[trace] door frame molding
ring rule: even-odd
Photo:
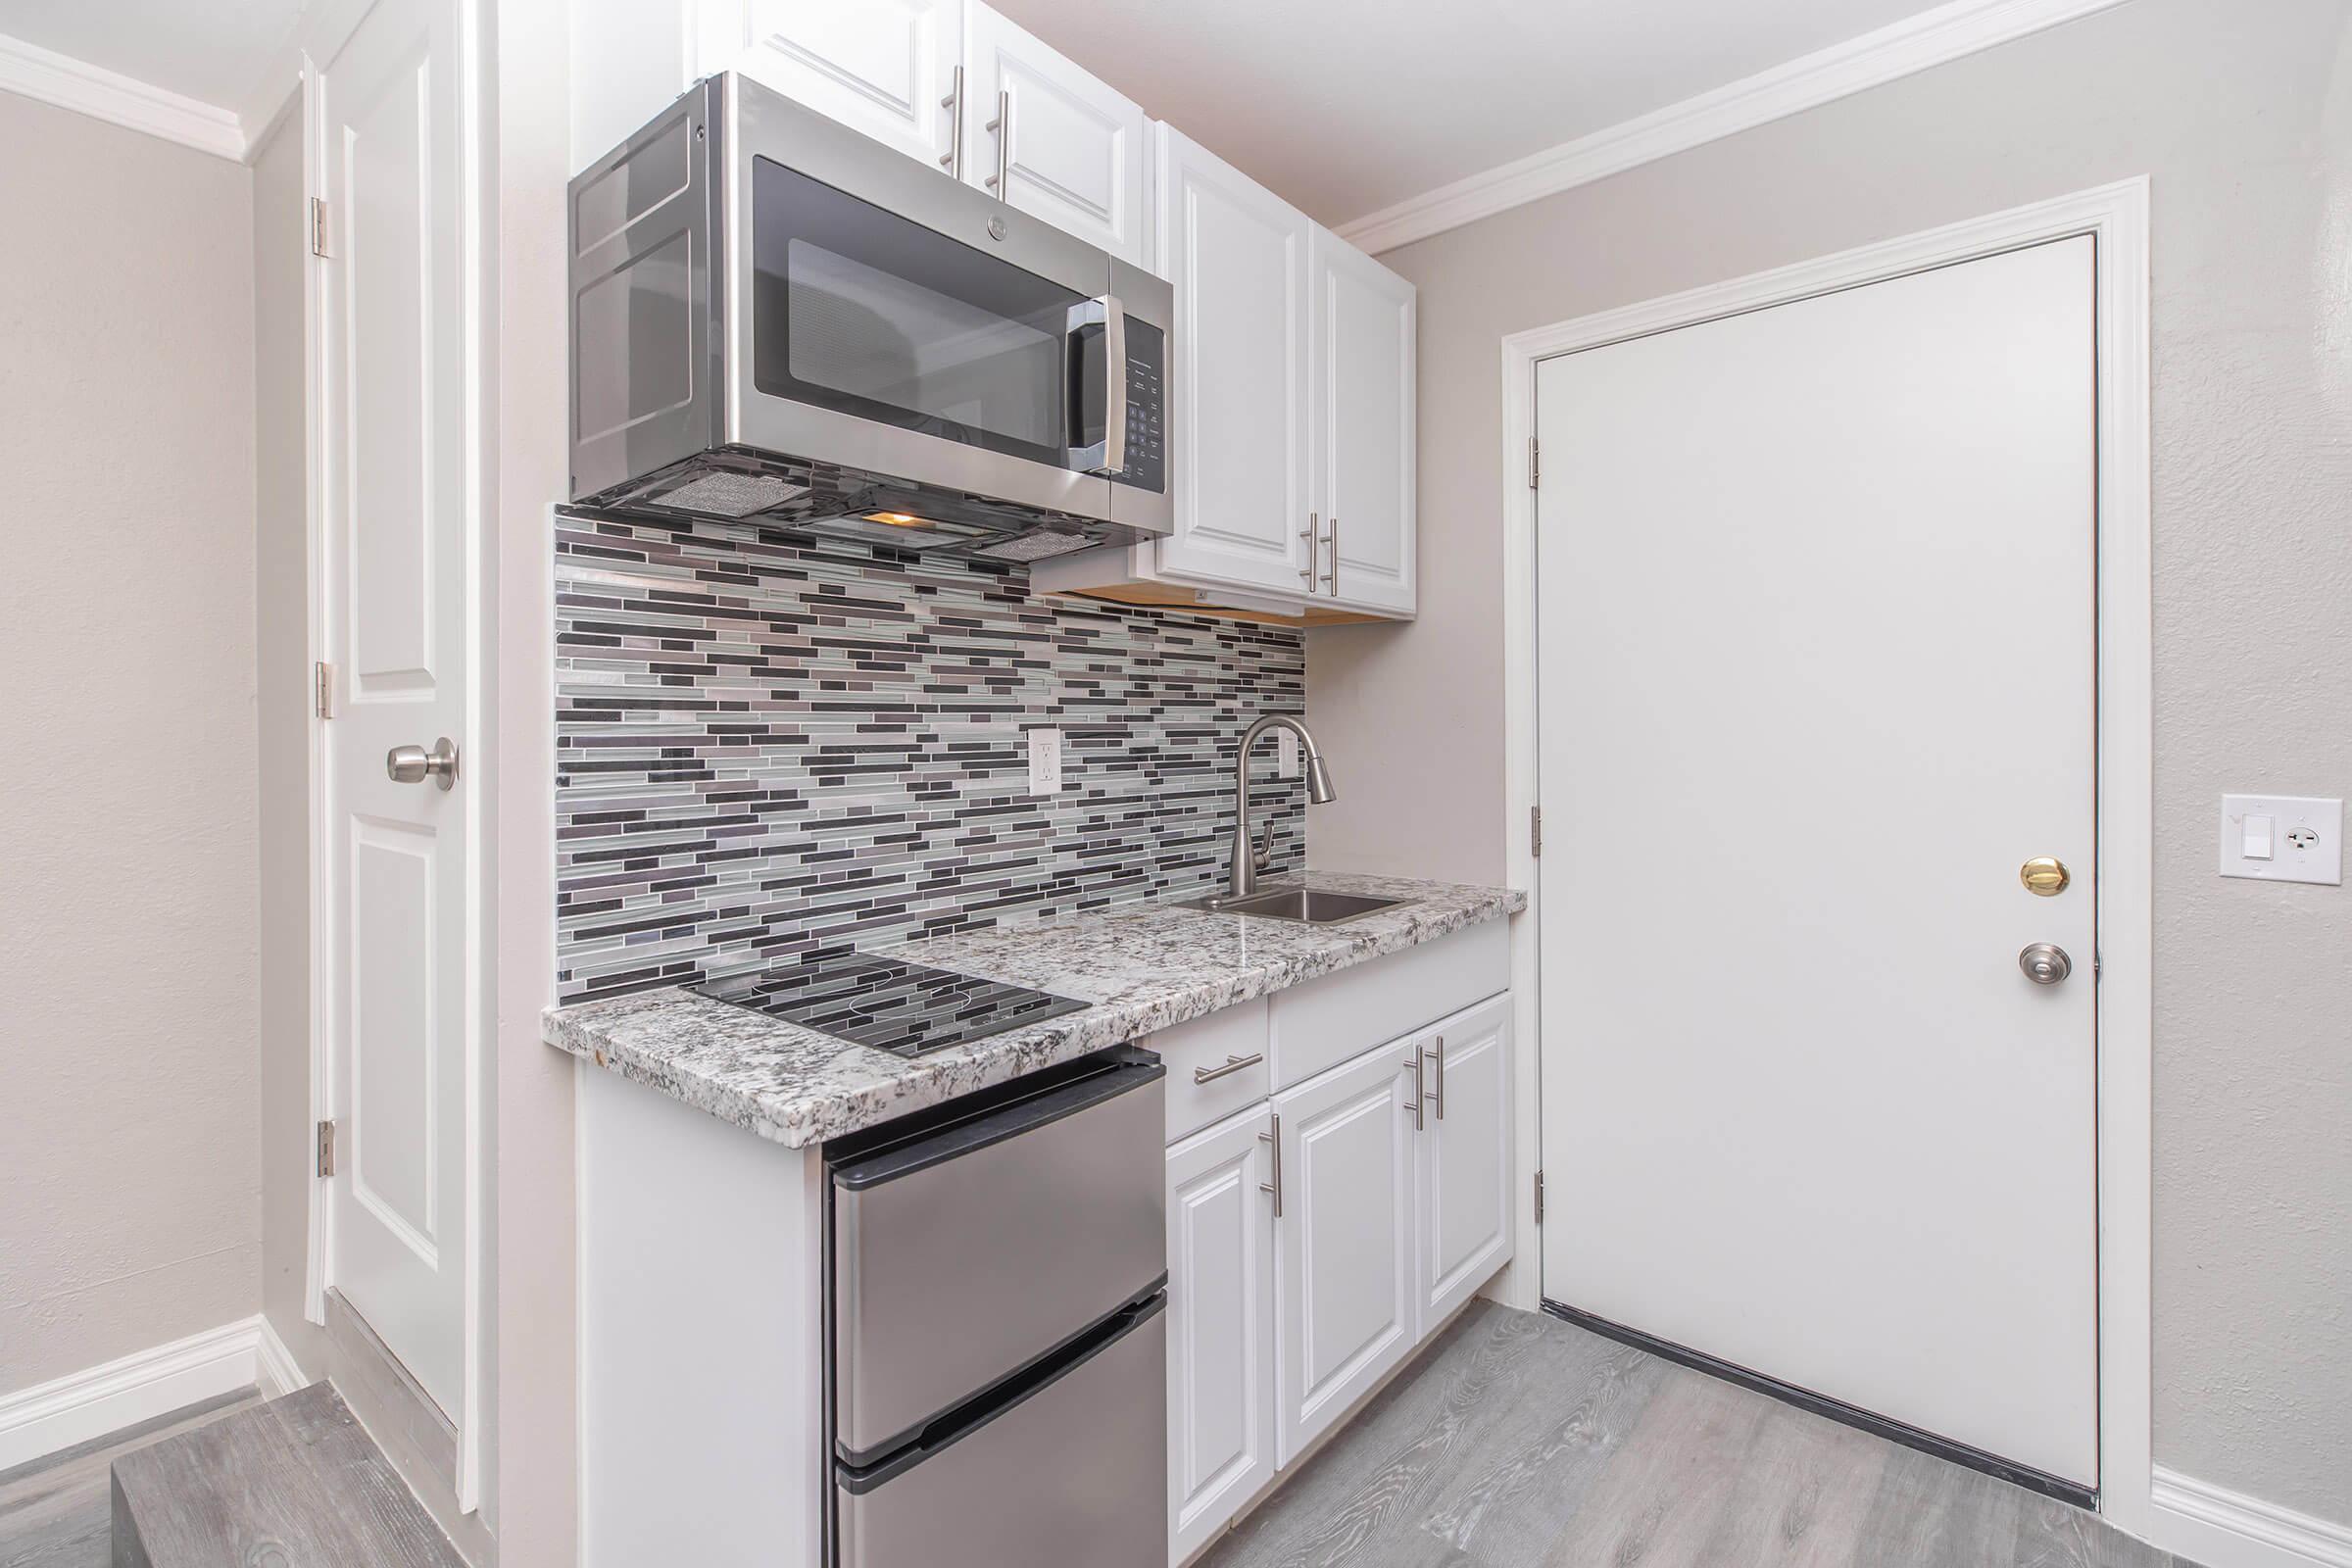
[[[1537,931],[1541,890],[1527,824],[1539,798],[1534,547],[1538,493],[1529,481],[1537,365],[1548,358],[2040,243],[2088,233],[2096,240],[2097,848],[2098,1484],[2100,1512],[2124,1530],[2145,1538],[2155,1520],[2151,1495],[2152,668],[2149,386],[2149,181],[2143,176],[1509,335],[1501,339],[1506,861],[1511,884],[1529,889],[1529,917],[1513,921],[1517,1072],[1537,1091],[1519,1097],[1521,1187],[1517,1259],[1496,1293],[1509,1303],[1533,1310],[1540,1302],[1541,1235],[1535,1224],[1532,1176],[1540,1161],[1541,1046]]]

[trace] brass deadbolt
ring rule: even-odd
[[[2020,871],[2021,882],[2028,891],[2039,897],[2052,897],[2066,890],[2071,882],[2071,874],[2063,862],[2053,857],[2038,857],[2025,861]]]

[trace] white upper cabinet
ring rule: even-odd
[[[1314,591],[1344,608],[1410,613],[1415,610],[1416,291],[1411,284],[1319,225],[1311,244],[1312,305],[1311,504],[1323,533]]]
[[[1170,481],[1174,489],[1175,530],[1159,542],[1159,567],[1188,576],[1283,595],[1300,595],[1312,570],[1307,464],[1309,255],[1311,223],[1301,215],[1164,122],[1158,124],[1160,272],[1175,286],[1175,330],[1170,360]]]
[[[971,3],[965,13],[962,178],[1141,269],[1153,270],[1149,234],[1149,122],[1140,108],[986,5]]]
[[[912,156],[937,163],[951,152],[956,69],[962,56],[964,0],[701,0],[694,8],[699,59],[695,76],[733,70]]]

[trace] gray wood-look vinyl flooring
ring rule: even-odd
[[[193,1568],[236,1564],[284,1568],[335,1568],[364,1564],[379,1568],[466,1568],[462,1558],[331,1385],[321,1382],[120,1457],[112,1467],[112,1532],[115,1568]]]
[[[2110,1528],[2094,1515],[1655,1357],[1548,1317],[1477,1302],[1295,1477],[1200,1560],[1200,1568],[2195,1568]]]
[[[114,1459],[166,1438],[203,1426],[260,1402],[259,1392],[247,1390],[184,1408],[0,1474],[0,1568],[108,1568],[112,1562],[109,1472]]]

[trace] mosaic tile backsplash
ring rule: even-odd
[[[1297,631],[1033,595],[1024,568],[956,563],[741,525],[559,515],[557,532],[559,990],[565,1002],[700,979],[880,940],[965,930],[1141,899],[1190,896],[1221,887],[1230,834],[1233,749],[1256,715],[1303,708],[1303,642]],[[1303,865],[1303,784],[1276,778],[1272,736],[1252,760],[1252,820],[1273,822],[1277,874]],[[1050,798],[1028,794],[1026,728],[1062,729],[1064,789]]]

